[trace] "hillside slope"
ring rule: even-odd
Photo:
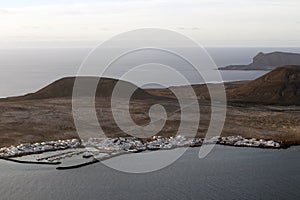
[[[283,105],[300,105],[300,66],[283,66],[285,67],[280,67],[259,78],[241,86],[235,89],[228,91],[227,93],[229,101],[237,102],[250,103],[268,104]]]
[[[79,90],[81,96],[94,95],[92,90],[92,86],[98,84],[95,96],[98,97],[102,97],[107,98],[111,97],[113,90],[118,81],[122,88],[122,90],[118,95],[121,97],[126,95],[128,91],[132,89],[136,89],[133,97],[139,99],[149,98],[153,98],[153,96],[129,82],[115,79],[108,78],[88,77],[77,77],[77,79],[81,84]],[[54,82],[34,93],[32,93],[22,96],[3,99],[4,101],[25,100],[50,99],[53,98],[64,98],[71,99],[72,97],[74,84],[75,82],[75,77],[67,77],[58,80]]]

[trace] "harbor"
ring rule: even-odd
[[[104,138],[91,138],[86,141],[82,141],[75,139],[52,141],[47,141],[39,143],[32,143],[21,144],[17,146],[4,147],[0,149],[0,158],[9,161],[28,164],[50,164],[59,165],[58,169],[65,169],[76,168],[84,166],[115,157],[124,154],[137,153],[147,151],[154,151],[167,150],[184,147],[200,147],[206,144],[216,144],[239,147],[245,147],[266,148],[279,149],[284,147],[281,142],[276,142],[272,140],[254,139],[256,138],[247,139],[240,136],[218,137],[214,137],[209,139],[199,138],[191,138],[180,135],[173,137],[154,136],[146,140],[142,140],[138,138],[132,137]]]

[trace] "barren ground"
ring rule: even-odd
[[[0,101],[0,146],[16,145],[21,143],[34,142],[63,139],[78,137],[72,114],[72,106],[70,98],[52,98],[48,99],[18,100],[9,101],[9,100]],[[247,138],[251,137],[277,140],[283,141],[288,144],[300,144],[300,106],[274,106],[247,104],[229,104],[227,107],[227,115],[225,124],[222,135],[240,135]],[[156,89],[147,91],[154,96],[167,97],[169,98],[156,100],[150,99],[139,99],[131,101],[130,112],[133,119],[137,124],[142,125],[149,123],[148,110],[150,106],[156,103],[163,104],[168,113],[168,119],[164,127],[158,134],[168,136],[176,134],[180,121],[180,113],[177,101],[167,89]],[[125,133],[119,129],[112,118],[109,99],[105,98],[97,98],[96,103],[97,116],[105,134],[112,137],[121,136]],[[204,98],[208,95],[203,86],[194,86],[197,92],[200,105],[201,119],[199,123],[198,136],[203,137],[206,133],[207,128],[210,120],[210,102]],[[85,122],[86,126],[89,127],[89,132],[79,136],[93,137],[104,136],[99,133],[97,124],[94,124],[87,118]],[[244,84],[242,81],[237,83],[226,84],[227,91],[239,85]],[[183,131],[184,135],[191,136],[191,127]],[[120,98],[120,110],[124,101]],[[184,87],[179,87],[178,90],[184,89]],[[195,111],[190,110],[191,113]]]

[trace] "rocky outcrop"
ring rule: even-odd
[[[300,65],[300,54],[295,53],[279,52],[265,53],[259,52],[253,59],[252,63],[251,63],[247,65],[232,65],[221,68],[219,69],[224,70],[272,70],[278,67],[286,65]]]

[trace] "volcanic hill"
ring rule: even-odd
[[[133,97],[137,99],[154,98],[154,97],[142,89],[129,82],[110,78],[86,77],[67,77],[58,80],[54,82],[34,93],[31,93],[23,96],[15,97],[11,97],[2,100],[7,100],[11,101],[18,100],[36,100],[41,99],[60,98],[71,99],[73,94],[73,89],[75,81],[76,80],[78,84],[78,89],[76,90],[79,96],[90,96],[95,95],[95,97],[110,98],[112,95],[113,90],[117,83],[122,90],[117,93],[118,97],[126,96],[128,91],[135,90]],[[93,91],[93,87],[96,85],[97,87],[96,91]]]
[[[286,66],[280,67],[272,71],[257,79],[252,81],[232,90],[227,93],[229,101],[237,102],[250,103],[266,104],[275,105],[300,105],[300,66]]]

